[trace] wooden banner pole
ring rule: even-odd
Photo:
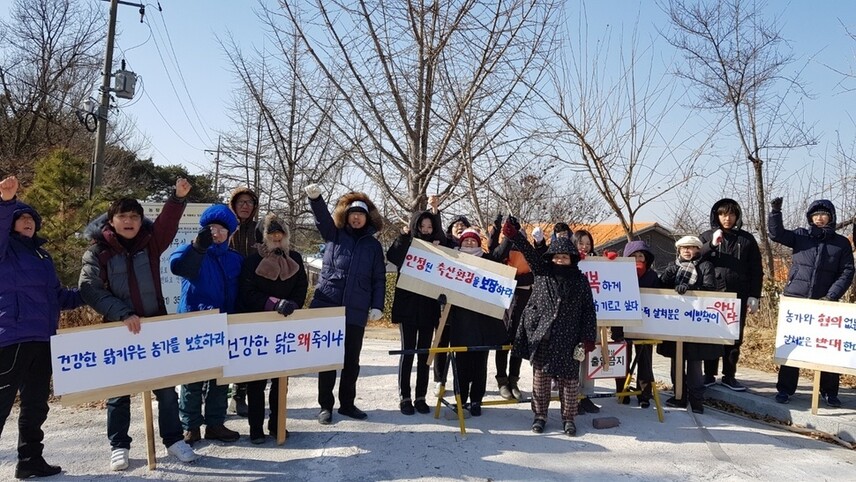
[[[817,415],[818,411],[819,403],[820,383],[821,377],[821,371],[817,370],[813,370],[813,378],[811,412],[813,415]]]
[[[438,348],[452,304],[445,302],[445,295],[440,295],[443,299],[441,303],[443,307],[441,313],[438,326],[435,332],[434,338],[432,341],[431,348]],[[435,354],[434,352],[428,354],[427,363],[430,367],[433,362]]]
[[[677,400],[682,400],[683,398],[684,371],[683,346],[683,342],[679,341],[676,342],[675,363],[675,398]]]
[[[152,391],[144,391],[142,394],[144,413],[144,419],[146,434],[147,456],[148,470],[156,470],[156,458],[154,434],[152,403]]]
[[[277,445],[282,445],[286,442],[287,431],[286,427],[287,407],[288,377],[280,377],[279,379],[277,396],[278,400],[279,412],[277,420],[277,432],[276,439]]]

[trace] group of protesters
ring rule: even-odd
[[[566,223],[556,222],[549,243],[540,227],[527,235],[515,217],[498,215],[486,237],[463,216],[456,216],[444,231],[437,197],[429,197],[430,209],[415,213],[385,254],[376,236],[384,224],[378,209],[365,193],[351,192],[339,198],[331,214],[319,184],[304,187],[323,245],[323,265],[309,308],[345,307],[344,361],[338,380],[338,414],[362,421],[368,415],[354,404],[366,323],[381,319],[385,296],[386,260],[401,268],[414,238],[516,268],[517,286],[504,319],[497,319],[460,306],[451,306],[443,333],[437,333],[442,301],[396,288],[390,320],[399,326],[402,351],[418,351],[415,390],[411,390],[412,354],[400,356],[398,376],[399,407],[402,414],[426,413],[430,371],[425,350],[436,335],[442,346],[497,346],[512,343],[511,351],[496,350],[496,379],[499,396],[509,400],[524,398],[519,383],[522,360],[529,360],[533,371],[531,431],[543,433],[552,390],[559,392],[563,433],[576,435],[575,416],[600,410],[586,395],[591,392],[580,363],[598,342],[592,291],[578,263],[595,252],[593,235],[583,230],[572,231]],[[83,257],[78,289],[62,287],[39,232],[42,221],[35,209],[17,199],[19,181],[13,175],[0,181],[0,429],[0,434],[18,393],[20,398],[17,478],[51,476],[62,470],[43,459],[43,425],[48,415],[51,372],[50,337],[56,333],[60,312],[88,304],[107,322],[122,322],[133,335],[146,328],[141,319],[167,314],[160,278],[160,257],[174,241],[191,186],[184,178],[176,181],[175,190],[154,221],[147,219],[139,202],[129,198],[116,199],[84,232],[91,243]],[[301,255],[292,248],[288,223],[274,213],[258,214],[259,198],[251,189],[235,189],[228,204],[213,204],[202,213],[198,235],[170,255],[169,270],[181,278],[180,313],[215,309],[225,313],[274,311],[285,317],[306,305],[308,280]],[[701,414],[704,388],[714,383],[722,359],[721,384],[734,390],[746,390],[735,378],[746,315],[758,310],[762,284],[761,257],[755,238],[743,229],[740,205],[724,198],[711,209],[711,229],[697,236],[684,236],[676,242],[677,256],[661,274],[653,270],[654,253],[643,240],[629,241],[622,254],[635,259],[640,287],[673,288],[680,296],[692,290],[733,291],[741,301],[740,337],[733,345],[684,344],[684,366],[675,366],[674,344],[660,343],[658,353],[672,357],[673,382],[679,370],[686,375],[685,391],[666,402]],[[794,260],[783,295],[837,301],[849,287],[855,270],[849,240],[835,233],[835,207],[827,200],[814,201],[806,212],[808,227],[788,231],[782,226],[781,198],[776,198],[769,216],[770,238],[794,250]],[[186,463],[199,458],[191,446],[203,438],[234,443],[241,434],[225,426],[229,389],[210,379],[156,390],[159,433],[169,454]],[[480,416],[487,387],[488,351],[457,353],[455,383],[465,416]],[[125,470],[129,464],[130,396],[117,396],[106,401],[111,470]],[[265,391],[269,380],[259,380],[236,386],[230,398],[235,411],[248,417],[250,442],[265,443]],[[636,345],[638,405],[649,408],[653,383],[652,346]],[[318,423],[332,424],[336,370],[318,373]],[[797,368],[781,367],[776,401],[786,403],[797,387]],[[820,391],[829,406],[839,407],[837,374],[823,374]],[[267,434],[277,436],[277,379],[271,380]],[[433,380],[441,390],[446,382],[447,358],[436,356]],[[621,328],[612,329],[613,341],[625,340]]]

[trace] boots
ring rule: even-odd
[[[502,398],[506,400],[510,400],[514,398],[509,386],[509,377],[503,377],[497,376],[496,378],[498,386],[499,394]]]
[[[522,400],[522,394],[518,386],[519,377],[509,377],[509,388],[511,392],[513,398],[517,400]]]
[[[651,383],[643,382],[639,382],[639,389],[642,392],[637,398],[638,403],[641,408],[650,408],[650,401],[652,397],[652,390]]]

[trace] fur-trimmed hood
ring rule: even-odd
[[[259,200],[257,195],[254,191],[247,187],[238,187],[233,190],[229,202],[229,206],[234,213],[237,213],[236,204],[238,197],[242,194],[246,194],[252,197],[254,204],[252,213],[249,219],[251,220],[255,219],[258,213],[259,205]]]
[[[342,229],[347,226],[347,210],[350,204],[355,201],[363,201],[368,207],[367,226],[371,226],[377,231],[381,231],[383,227],[383,219],[376,207],[366,194],[361,192],[349,192],[341,197],[338,201],[332,214],[333,220],[337,228]]]
[[[257,224],[255,232],[255,239],[258,244],[261,244],[265,243],[265,234],[270,226],[275,223],[281,227],[284,233],[284,236],[279,246],[275,246],[282,249],[284,253],[288,253],[290,249],[290,240],[291,236],[289,226],[285,223],[283,219],[274,212],[268,212]]]

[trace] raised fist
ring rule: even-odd
[[[187,196],[191,189],[191,185],[187,179],[183,178],[179,178],[176,182],[175,187],[175,196],[179,198],[183,198]]]
[[[496,230],[500,230],[502,227],[503,218],[503,214],[499,212],[494,220],[493,225],[494,226]]]
[[[771,201],[771,205],[772,211],[781,211],[781,210],[783,203],[783,198],[781,197],[776,197]]]
[[[19,186],[19,182],[15,176],[10,176],[0,181],[0,195],[4,201],[8,201],[14,198],[17,192]]]
[[[308,185],[303,188],[309,198],[313,200],[318,198],[321,194],[322,190],[321,185],[313,183]]]
[[[514,218],[509,217],[505,222],[502,228],[502,234],[508,238],[512,238],[516,236],[518,232],[518,229],[511,220]]]
[[[545,238],[544,234],[541,228],[539,227],[535,227],[532,232],[532,236],[534,240],[538,243],[542,242]]]

